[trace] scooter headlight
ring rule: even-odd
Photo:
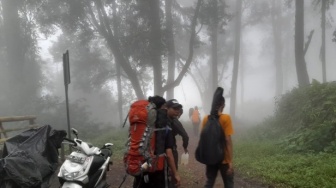
[[[68,170],[62,169],[62,174],[65,179],[69,180],[73,180],[81,174],[80,171],[70,172],[66,171]]]

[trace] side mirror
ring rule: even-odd
[[[104,148],[109,147],[114,145],[111,143],[107,143],[103,146],[106,147]]]
[[[78,131],[76,129],[72,128],[72,132],[75,136],[76,134],[77,139],[78,137]]]

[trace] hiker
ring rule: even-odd
[[[233,152],[231,136],[234,132],[232,125],[231,119],[230,115],[222,113],[225,106],[225,98],[221,95],[215,99],[215,94],[212,105],[212,109],[210,113],[212,115],[217,115],[220,126],[223,130],[225,139],[224,152],[224,160],[216,164],[210,165],[206,165],[206,175],[207,179],[204,188],[213,188],[217,175],[218,171],[220,171],[223,181],[225,188],[234,188],[234,175],[232,161],[233,156]],[[209,116],[205,116],[202,122],[202,130],[203,130],[208,120]]]
[[[153,102],[157,108],[157,113],[155,125],[156,129],[162,129],[162,127],[166,128],[168,123],[168,128],[163,131],[156,131],[155,144],[155,155],[165,154],[166,158],[164,164],[167,164],[171,170],[172,176],[174,180],[177,187],[180,185],[180,177],[178,173],[175,165],[174,158],[172,150],[174,146],[173,134],[169,125],[171,123],[167,115],[167,110],[163,102],[164,98],[158,96],[154,96],[149,98],[149,102]],[[169,186],[168,177],[168,169],[167,165],[164,166],[166,167],[162,170],[157,170],[153,172],[144,172],[139,176],[135,176],[133,184],[133,188],[156,188],[160,187],[164,188]],[[155,102],[159,101],[159,103]]]
[[[173,136],[174,146],[172,152],[173,150],[174,162],[175,160],[176,171],[178,168],[178,154],[176,140],[176,135],[178,135],[182,136],[183,142],[183,147],[186,154],[188,151],[187,149],[188,145],[189,137],[178,118],[182,115],[183,111],[183,107],[181,104],[180,105],[176,99],[172,99],[168,101],[167,101],[166,105],[168,118],[170,119],[171,123],[172,132]],[[169,187],[171,188],[175,188],[176,182],[172,180]]]
[[[183,113],[183,107],[181,104],[180,105],[176,99],[172,99],[172,100],[167,101],[166,106],[168,111],[168,116],[172,121],[172,122],[171,126],[174,139],[174,143],[173,152],[176,169],[178,169],[178,154],[176,140],[176,136],[179,135],[182,137],[182,141],[183,141],[182,145],[185,153],[188,153],[188,148],[187,150],[189,139],[189,137],[186,131],[183,126],[179,120],[180,117]]]
[[[190,120],[192,120],[192,116],[194,109],[195,108],[189,108],[189,116],[188,116]]]
[[[200,114],[197,106],[195,106],[192,114],[191,119],[193,125],[194,135],[197,136],[199,135],[200,119]]]

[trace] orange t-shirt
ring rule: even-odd
[[[200,120],[200,116],[199,111],[195,109],[192,114],[191,118],[193,123],[196,124],[198,124],[199,127]]]
[[[222,128],[225,135],[225,136],[229,136],[233,135],[234,132],[232,124],[231,117],[227,114],[220,114],[219,118],[219,122]],[[222,163],[224,164],[233,162],[229,158],[228,152],[226,148],[224,148],[225,150],[225,158]],[[208,120],[208,115],[204,117],[202,122],[202,126],[201,128],[203,129],[205,125]]]

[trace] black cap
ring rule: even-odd
[[[180,104],[179,103],[176,99],[170,99],[172,100],[168,100],[166,103],[167,108],[182,108],[182,105]]]

